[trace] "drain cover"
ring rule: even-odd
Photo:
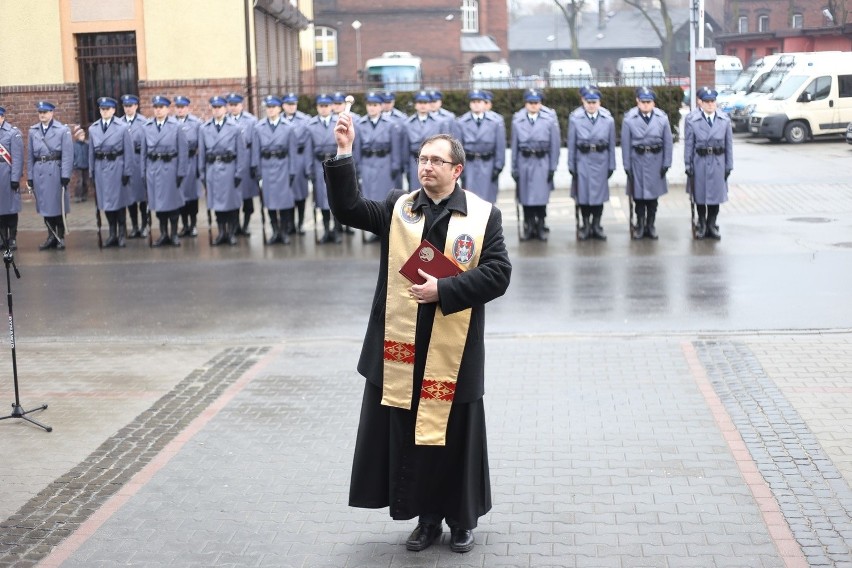
[[[797,217],[788,219],[788,221],[794,222],[809,223],[828,223],[834,221],[834,219],[819,217]]]

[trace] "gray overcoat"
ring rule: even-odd
[[[133,142],[126,121],[113,118],[104,132],[102,119],[97,120],[88,129],[89,134],[88,155],[91,176],[95,185],[98,208],[104,211],[117,211],[133,203],[130,182],[126,185],[122,184],[122,175],[132,177],[135,166]]]
[[[547,205],[554,183],[548,181],[549,172],[555,171],[558,163],[560,148],[560,135],[558,122],[550,116],[539,113],[533,125],[528,118],[528,114],[524,113],[513,117],[511,143],[512,175],[519,180],[517,195],[522,206],[538,206]]]
[[[667,193],[667,180],[659,175],[662,168],[670,168],[672,163],[673,143],[670,124],[666,113],[654,107],[650,119],[647,125],[637,106],[625,113],[621,131],[621,147],[623,167],[632,174],[632,198],[645,200],[656,199]],[[647,149],[660,149],[655,152]]]
[[[185,203],[185,198],[178,184],[178,178],[186,178],[188,170],[188,151],[187,142],[182,129],[174,117],[167,117],[159,130],[155,119],[151,119],[145,126],[142,150],[143,173],[145,177],[147,188],[149,209],[159,212],[168,212],[180,209]]]
[[[297,110],[295,114],[289,118],[285,117],[284,120],[293,126],[296,133],[298,146],[296,155],[291,162],[291,171],[296,174],[292,189],[295,200],[306,200],[309,193],[308,179],[304,173],[306,165],[309,161],[310,156],[305,151],[308,134],[306,126],[311,117],[305,113]]]
[[[615,122],[608,109],[600,108],[595,123],[590,118],[581,106],[569,115],[568,138],[568,157],[569,171],[573,171],[577,177],[576,184],[576,193],[572,182],[572,196],[580,205],[601,205],[609,200],[608,172],[616,168],[615,149]],[[584,152],[580,149],[585,145],[595,145],[597,149]],[[606,147],[603,151],[596,151],[602,147]]]
[[[404,170],[407,174],[409,190],[413,190],[421,187],[418,172],[418,160],[420,146],[424,140],[436,134],[443,133],[449,133],[451,122],[444,120],[440,120],[434,113],[428,113],[425,120],[421,121],[419,115],[415,113],[401,124],[401,154]]]
[[[198,162],[198,144],[199,130],[202,124],[201,120],[193,114],[189,114],[182,122],[180,119],[175,119],[182,129],[187,142],[188,154],[188,162],[187,173],[181,185],[181,191],[186,201],[197,199],[202,195],[203,189],[200,180],[200,166]]]
[[[58,216],[62,214],[62,195],[61,178],[70,179],[73,168],[73,144],[70,130],[59,121],[53,119],[44,133],[40,122],[29,128],[28,139],[27,168],[28,178],[33,181],[33,189],[37,204],[37,212],[44,217]],[[70,199],[69,192],[65,191],[65,212],[70,211]]]
[[[243,198],[239,187],[234,187],[234,182],[239,172],[249,170],[250,158],[246,144],[242,139],[242,132],[233,120],[224,120],[221,130],[217,131],[214,120],[210,119],[199,129],[199,148],[198,159],[201,175],[201,180],[205,185],[207,192],[207,207],[218,212],[238,210],[242,205]]]
[[[239,127],[242,132],[242,137],[249,155],[251,154],[251,148],[253,140],[253,132],[258,120],[255,116],[247,112],[243,112],[237,117],[230,115],[229,119],[233,121]],[[243,199],[247,199],[259,196],[259,188],[257,179],[251,179],[250,170],[251,165],[249,161],[244,167],[244,171],[238,171],[241,181],[240,188],[242,193]]]
[[[726,202],[729,197],[725,172],[733,169],[733,143],[731,122],[726,113],[716,112],[712,129],[705,119],[703,112],[692,112],[684,119],[685,123],[684,156],[685,168],[693,172],[694,199],[696,203],[714,205]],[[706,148],[717,148],[720,153],[711,153],[703,156],[699,155],[697,151]]]
[[[252,144],[252,166],[257,168],[258,175],[262,180],[264,204],[270,210],[292,209],[295,205],[294,196],[289,178],[297,172],[294,166],[298,166],[299,161],[298,148],[298,138],[299,134],[294,126],[282,118],[274,128],[268,120],[259,121],[254,130],[254,140]]]
[[[305,175],[313,179],[314,199],[316,207],[323,210],[329,209],[329,204],[323,166],[325,160],[335,156],[337,152],[337,145],[334,134],[337,118],[337,114],[331,114],[328,127],[324,126],[319,116],[312,117],[306,126],[307,134],[305,151],[307,155],[306,160]]]
[[[122,117],[129,129],[134,146],[134,151],[131,157],[133,168],[129,185],[130,187],[131,203],[138,203],[146,200],[147,196],[142,169],[141,153],[142,143],[142,139],[144,136],[143,127],[148,122],[148,118],[138,113],[137,113],[132,121],[127,121],[126,117]]]
[[[454,135],[462,142],[466,155],[466,164],[462,175],[464,179],[464,187],[492,204],[496,202],[498,189],[497,180],[492,181],[492,172],[496,170],[501,171],[505,164],[505,152],[506,148],[505,129],[501,122],[489,113],[485,113],[481,124],[477,125],[472,113],[468,112],[461,116],[455,123]],[[481,158],[488,155],[487,159]]]
[[[357,122],[357,134],[353,146],[353,156],[364,193],[365,198],[375,200],[383,200],[395,186],[395,179],[391,172],[401,161],[400,155],[399,130],[393,120],[383,115],[379,116],[374,126],[369,117],[364,115]]]
[[[22,135],[19,129],[11,125],[7,120],[0,127],[0,143],[9,154],[10,166],[5,159],[0,158],[0,215],[15,214],[21,211],[20,187],[17,191],[11,189],[11,182],[20,182],[23,173],[24,155],[24,148]]]

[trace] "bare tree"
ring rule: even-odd
[[[660,13],[662,20],[662,29],[652,17],[647,7],[644,6],[640,0],[624,0],[625,3],[638,9],[650,24],[652,28],[659,38],[661,42],[662,52],[662,63],[667,72],[670,68],[670,62],[674,45],[674,31],[666,0],[659,0],[660,6]]]
[[[579,15],[585,4],[585,0],[567,0],[564,5],[557,0],[553,0],[557,7],[559,7],[565,18],[569,28],[571,37],[571,49],[572,57],[576,59],[580,57],[579,42]]]
[[[833,25],[842,26],[846,23],[848,17],[849,9],[847,6],[847,0],[827,0],[827,8],[831,15]]]

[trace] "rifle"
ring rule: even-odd
[[[153,248],[153,234],[152,215],[150,206],[147,211],[148,232],[149,232],[148,236],[148,240],[149,248]]]
[[[263,245],[267,245],[265,223],[266,223],[265,206],[263,191],[262,186],[262,180],[259,180],[258,184],[259,188],[259,194],[261,209],[260,209],[262,224],[262,233]]]
[[[633,191],[633,187],[632,176],[628,175],[626,183],[626,191],[628,195],[629,215],[629,220],[630,236],[632,239],[632,234],[635,229],[634,220],[634,210]]]
[[[577,175],[571,177],[571,195],[574,199],[575,205],[574,209],[575,217],[575,235],[577,240],[579,240],[580,234],[580,220],[578,200],[578,186]]]
[[[516,210],[516,214],[518,221],[518,235],[519,241],[523,241],[523,232],[522,230],[523,220],[521,217],[519,202],[520,196],[520,187],[518,182],[516,182],[515,201]]]
[[[97,228],[98,246],[101,251],[103,247],[102,233],[101,232],[102,227],[102,223],[101,212],[99,208],[96,184],[93,179],[92,184],[94,191],[96,207],[96,220]]]
[[[213,245],[212,224],[212,217],[211,210],[208,204],[206,211],[207,211],[208,231],[208,237],[209,245],[211,246]]]
[[[696,220],[696,208],[694,194],[694,185],[693,176],[687,176],[686,183],[686,190],[690,197],[691,221],[691,229],[693,238],[696,238],[697,225]]]

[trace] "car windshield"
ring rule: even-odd
[[[755,73],[754,71],[744,70],[739,75],[731,86],[729,90],[736,92],[743,91],[747,90],[752,79]]]
[[[784,100],[792,96],[807,79],[807,76],[800,76],[794,75],[788,77],[772,95],[769,99],[776,100]]]
[[[780,85],[787,75],[786,71],[782,72],[772,72],[768,74],[763,82],[754,91],[766,94],[771,93]]]

